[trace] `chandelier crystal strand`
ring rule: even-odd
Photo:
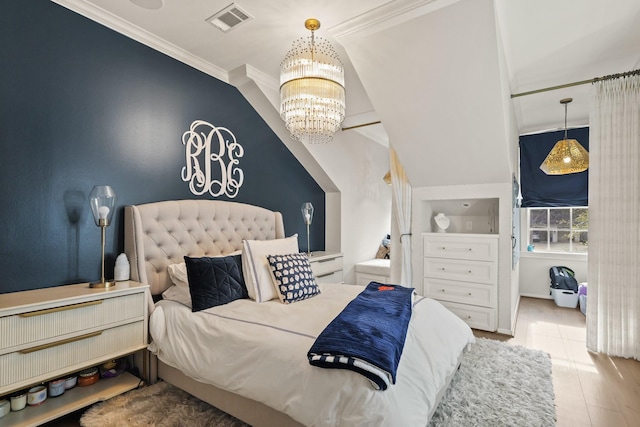
[[[294,42],[292,48],[287,54],[281,64],[281,99],[280,114],[293,139],[309,143],[323,143],[331,141],[335,132],[339,130],[345,115],[345,107],[344,68],[338,56],[329,42],[321,38],[316,38],[314,32],[319,26],[319,22],[314,21],[315,25],[308,25],[309,19],[305,24],[311,31],[311,37],[301,38]]]

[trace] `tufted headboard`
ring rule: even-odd
[[[172,285],[167,272],[167,265],[184,262],[183,256],[200,257],[222,255],[242,249],[242,240],[269,240],[284,237],[284,227],[281,213],[248,204],[211,200],[177,200],[150,203],[125,207],[125,250],[131,266],[131,279],[150,285],[150,290],[153,295],[158,295]]]

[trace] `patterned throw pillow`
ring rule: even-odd
[[[275,287],[278,292],[280,300],[284,303],[287,304],[310,298],[320,293],[320,291],[315,281],[307,255],[303,253],[295,253],[283,255],[266,255],[270,266]]]

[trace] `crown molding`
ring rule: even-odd
[[[128,37],[181,62],[220,80],[227,83],[229,78],[227,71],[198,57],[147,31],[126,21],[115,15],[91,3],[81,0],[50,0],[53,2]]]
[[[248,64],[239,67],[229,73],[230,79],[230,83],[233,84],[235,72],[240,71],[246,75],[249,78],[255,81],[260,85],[267,88],[272,91],[279,93],[279,80]]]
[[[395,0],[385,4],[328,29],[328,31],[336,40],[347,39],[353,37],[365,37],[395,26],[422,15],[427,14],[460,1],[461,0]]]

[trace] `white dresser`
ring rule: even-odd
[[[343,257],[342,253],[319,251],[314,251],[309,259],[311,268],[315,277],[317,282],[336,283],[341,283],[343,280]]]
[[[490,234],[423,233],[423,283],[425,295],[439,301],[462,319],[472,328],[493,331],[497,330],[498,235]]]
[[[4,294],[0,294],[0,396],[68,375],[83,369],[142,350],[147,346],[147,319],[148,315],[147,296],[148,285],[126,280],[109,289],[91,289],[87,283],[62,286]],[[25,426],[38,425],[98,401],[104,400],[137,387],[141,380],[126,372],[114,378],[102,379],[92,386],[74,388],[57,397],[48,399],[40,406],[29,407],[17,412],[12,412],[0,420],[0,425]]]

